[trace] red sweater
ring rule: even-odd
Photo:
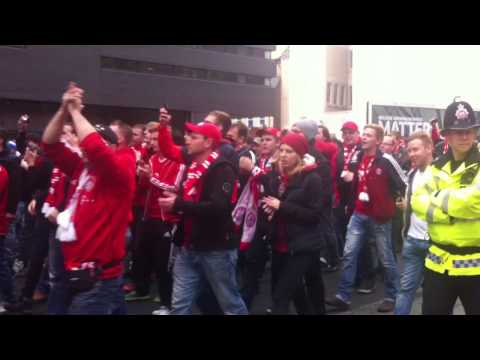
[[[104,265],[114,261],[121,261],[125,255],[125,238],[128,224],[131,219],[131,210],[135,187],[135,160],[133,151],[128,148],[122,149],[115,152],[111,150],[97,133],[92,133],[81,142],[80,146],[89,162],[87,170],[90,176],[90,180],[80,192],[77,207],[73,215],[73,222],[77,237],[76,241],[62,243],[62,247],[66,269],[79,268],[83,263],[96,262],[100,265]],[[81,174],[86,166],[82,159],[76,154],[67,149],[62,143],[52,144],[44,144],[46,155],[53,160],[54,164],[72,179],[72,184],[77,184]],[[101,276],[102,279],[110,279],[122,275],[123,263],[105,270]]]
[[[4,167],[0,165],[0,235],[5,236],[8,232],[8,228],[9,222],[6,217],[7,210],[8,190],[8,186],[9,178],[8,173]]]
[[[161,220],[171,223],[178,223],[180,219],[180,215],[173,213],[166,213],[159,208],[158,200],[163,194],[165,190],[175,193],[179,191],[185,170],[185,165],[161,157],[157,154],[150,159],[150,166],[152,170],[152,176],[149,183],[142,182],[142,187],[150,192],[148,196],[148,201],[146,215],[150,218]]]

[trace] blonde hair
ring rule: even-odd
[[[384,135],[384,129],[381,125],[375,124],[367,124],[369,125],[364,126],[364,130],[367,129],[372,129],[375,131],[377,140],[382,141],[383,141]]]

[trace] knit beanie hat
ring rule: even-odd
[[[288,134],[284,136],[281,140],[281,144],[285,144],[289,146],[302,158],[303,158],[308,151],[308,143],[306,139],[302,134],[296,133],[288,133]]]
[[[313,120],[302,120],[294,124],[294,125],[300,129],[302,131],[306,138],[308,142],[314,140],[318,132],[318,127],[317,123]]]

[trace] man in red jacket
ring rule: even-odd
[[[393,311],[397,292],[399,287],[399,276],[394,256],[391,235],[391,221],[395,213],[395,199],[399,196],[403,196],[406,185],[404,177],[392,162],[391,156],[382,154],[379,150],[384,134],[383,128],[378,125],[366,125],[362,137],[362,150],[354,154],[343,178],[345,182],[352,182],[355,196],[354,205],[354,212],[349,222],[344,253],[343,270],[336,297],[326,301],[327,304],[341,310],[348,310],[354,285],[360,251],[366,241],[371,238],[375,239],[378,255],[385,270],[385,299],[378,309],[379,312],[388,312]]]
[[[74,84],[70,84],[60,108],[48,125],[43,135],[43,141],[46,154],[60,170],[70,177],[76,188],[64,211],[57,216],[58,229],[56,234],[62,245],[66,275],[66,283],[70,290],[69,314],[122,314],[126,313],[122,284],[123,261],[125,254],[125,237],[128,224],[131,219],[131,210],[135,187],[135,159],[132,150],[128,148],[116,150],[117,137],[109,128],[99,127],[97,131],[82,114],[83,91]],[[80,143],[83,159],[59,142],[64,122],[68,115],[71,116]]]

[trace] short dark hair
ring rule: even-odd
[[[322,129],[323,135],[323,136],[327,142],[331,142],[331,136],[329,131],[327,127],[323,125],[319,125],[318,128],[321,129]]]
[[[211,111],[208,115],[214,116],[216,119],[218,124],[223,126],[222,127],[222,131],[224,138],[232,125],[231,116],[227,113],[223,111],[215,110],[216,111]]]
[[[249,131],[249,130],[247,126],[241,122],[237,122],[231,126],[231,130],[233,128],[237,128],[239,137],[243,137],[247,142]]]
[[[144,124],[136,124],[132,127],[132,131],[134,129],[141,129],[143,133],[144,130],[145,132],[146,126],[145,124]]]
[[[133,134],[132,129],[129,125],[124,122],[120,120],[115,120],[109,125],[112,126],[118,126],[121,133],[124,138],[126,143],[129,144],[132,142]]]

